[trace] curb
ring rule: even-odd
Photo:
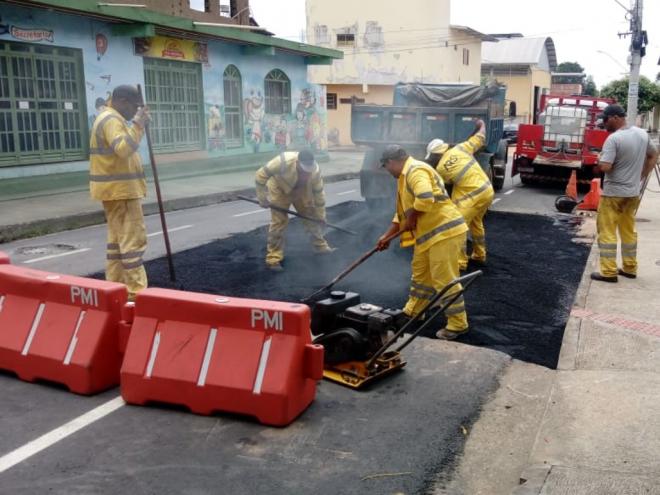
[[[17,240],[70,230],[105,223],[105,213],[101,210],[91,212],[81,213],[50,219],[37,220],[20,224],[9,225],[0,227],[0,243],[5,243]],[[192,197],[179,198],[163,201],[163,207],[166,212],[188,209],[237,200],[237,195],[244,195],[254,193],[254,187]],[[359,172],[348,172],[323,177],[325,183],[330,183],[359,178]],[[152,201],[143,203],[144,216],[156,214],[160,211],[157,202]]]

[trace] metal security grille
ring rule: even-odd
[[[223,78],[226,132],[226,141],[227,147],[239,147],[243,146],[242,98],[242,90],[241,75],[238,69],[233,65],[229,65],[224,72]]]
[[[265,112],[268,114],[286,114],[291,113],[291,88],[289,79],[284,72],[278,69],[274,69],[265,76]]]
[[[201,80],[201,64],[149,58],[144,58],[146,102],[150,109],[152,120],[150,127],[155,150],[163,152],[189,151],[203,149],[205,136],[203,129],[203,96]]]
[[[81,50],[32,44],[1,41],[0,46],[0,166],[62,161],[87,158],[87,119],[84,89]]]

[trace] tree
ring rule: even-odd
[[[599,94],[595,83],[593,78],[590,74],[585,80],[583,84],[583,88],[582,93],[583,95],[592,96],[598,96]]]
[[[646,112],[652,110],[655,106],[660,104],[660,85],[652,82],[646,76],[641,76],[639,82],[638,111],[640,113]],[[622,79],[613,81],[609,83],[601,89],[600,93],[602,97],[610,97],[615,99],[619,105],[627,108],[628,86],[629,81],[627,77]]]
[[[557,67],[555,72],[564,73],[583,73],[584,69],[579,63],[575,62],[561,62]],[[581,84],[584,76],[555,76],[554,79],[555,82],[561,84]]]

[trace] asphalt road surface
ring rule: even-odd
[[[425,493],[451,477],[454,463],[481,405],[497,387],[498,377],[511,358],[493,345],[468,345],[420,338],[404,352],[408,363],[405,370],[361,393],[322,381],[315,402],[293,425],[283,429],[264,427],[248,419],[226,415],[197,416],[175,408],[125,406],[114,389],[93,397],[78,397],[52,385],[24,383],[7,374],[0,375],[0,493],[138,493],[237,493],[328,493]],[[168,214],[168,220],[178,265],[184,264],[185,251],[210,242],[209,251],[242,236],[262,236],[268,215],[247,203],[235,202]],[[1,245],[0,249],[9,253],[15,264],[61,273],[88,274],[103,269],[105,230],[104,225]],[[507,182],[505,191],[498,193],[493,210],[549,213],[556,191],[532,190]],[[357,200],[359,188],[356,180],[327,185],[330,206]],[[530,225],[538,218],[548,237],[570,238],[571,227],[544,217],[531,217]],[[163,255],[157,217],[147,219],[151,239],[149,259],[155,260]],[[255,252],[233,254],[236,264],[243,255],[250,261],[246,272],[260,273],[264,245],[254,246]],[[350,257],[349,249],[327,257],[327,276]],[[350,202],[335,210],[352,212],[335,220],[350,224],[364,207]],[[324,276],[294,288],[302,295],[330,280]],[[511,300],[511,314],[525,305],[525,291],[519,291]],[[208,277],[204,289],[213,290],[224,280],[218,263],[218,277]],[[406,268],[405,253],[388,252],[401,272]],[[538,258],[539,281],[556,276],[543,269],[550,261]],[[263,279],[264,293],[283,284]],[[403,300],[400,287],[393,291],[392,305]],[[506,298],[506,287],[500,287],[496,296],[492,292],[484,297]],[[302,242],[290,245],[289,255],[307,247]],[[516,284],[516,267],[509,267],[511,288]],[[362,249],[370,239],[364,235],[354,247]],[[491,249],[493,262],[499,260],[495,243]],[[547,307],[548,312],[563,311],[564,306]],[[571,293],[564,293],[560,299],[565,304]],[[490,323],[474,319],[483,329]],[[181,268],[180,276],[188,277],[188,269]],[[157,268],[149,275],[158,280]],[[573,266],[574,273],[581,272],[581,266]],[[381,299],[377,291],[369,296]],[[532,327],[520,326],[521,333]]]

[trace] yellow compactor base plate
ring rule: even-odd
[[[374,364],[371,369],[366,369],[366,361],[353,361],[332,365],[328,365],[324,370],[324,378],[331,381],[347,386],[354,389],[359,389],[371,383],[404,367],[406,363],[401,357],[400,353],[392,351],[383,354]]]

